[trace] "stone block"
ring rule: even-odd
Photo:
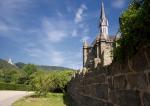
[[[95,75],[102,75],[103,74],[107,75],[108,71],[109,70],[105,67],[101,67],[94,72],[96,72]]]
[[[143,96],[143,102],[144,106],[150,106],[150,93],[144,93]]]
[[[150,65],[150,45],[148,48],[147,46],[145,53],[146,51],[146,57],[148,61],[149,65]],[[149,67],[150,67],[150,66],[149,66]]]
[[[82,96],[81,102],[82,101],[79,106],[105,106],[105,102],[104,102],[100,100],[98,100],[92,97],[86,96]]]
[[[89,85],[93,83],[94,81],[94,79],[93,78],[89,78],[88,80],[88,77],[85,81],[85,84],[89,84]]]
[[[95,94],[95,89],[94,85],[89,85],[91,86],[85,86],[84,90],[84,94],[92,96],[96,95]]]
[[[86,96],[82,96],[82,101],[81,99],[82,104],[81,102],[82,106],[93,106],[94,104],[94,100],[90,97]]]
[[[94,100],[94,101],[93,105],[90,106],[105,106],[105,102],[104,102],[100,100]]]
[[[92,83],[105,83],[105,78],[106,80],[105,76],[106,77],[105,75],[98,75],[100,76],[95,76],[93,79],[94,82]]]
[[[150,73],[148,73],[148,75],[149,85],[150,87]]]
[[[113,83],[114,89],[125,89],[127,84],[127,82],[125,76],[126,75],[122,75],[114,77],[114,85]]]
[[[108,99],[108,85],[104,84],[99,84],[95,86],[96,93],[95,91],[96,94],[94,95],[98,98],[104,99]]]
[[[112,76],[113,75],[120,73],[121,68],[119,64],[118,63],[114,63],[110,68],[110,72],[109,70],[108,75]]]
[[[119,90],[121,91],[117,91],[111,92],[111,96],[112,102],[118,105],[119,106],[141,106],[140,97],[139,92],[138,91],[128,90]]]
[[[127,76],[129,82],[130,88],[133,88],[131,89],[136,88],[141,88],[139,89],[147,87],[148,83],[146,77],[147,76],[143,73],[135,73],[137,74],[132,74]]]
[[[112,89],[114,88],[113,83],[113,78],[111,77],[109,77],[107,78],[108,82],[108,86],[111,90]]]
[[[139,71],[137,72],[142,71],[143,71],[148,68],[148,62],[144,54],[143,55],[143,51],[142,51],[140,52],[139,52],[133,57],[132,62],[132,67],[134,71]]]
[[[106,105],[104,106],[115,106],[111,103],[106,103]]]

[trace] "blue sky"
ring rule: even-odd
[[[82,42],[87,39],[90,43],[96,37],[99,32],[98,25],[100,13],[100,0],[0,0],[0,58],[7,59],[11,57],[14,62],[21,62],[38,64],[43,65],[47,65],[64,66],[77,69],[82,67]],[[104,0],[106,15],[108,19],[109,23],[109,35],[115,35],[118,29],[118,18],[122,12],[122,11],[126,9],[129,3],[129,0]]]

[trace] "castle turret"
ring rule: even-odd
[[[103,39],[107,40],[109,38],[108,33],[108,21],[105,14],[105,11],[103,2],[102,1],[101,7],[101,11],[100,15],[101,13],[100,18],[100,25],[99,23],[100,33],[101,39]]]
[[[83,67],[86,67],[86,64],[88,56],[88,49],[89,47],[87,42],[85,41],[84,40],[83,47]]]

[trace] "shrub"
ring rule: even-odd
[[[0,90],[15,90],[26,91],[31,90],[31,87],[29,85],[17,84],[6,83],[0,82]]]
[[[42,96],[46,96],[46,95],[49,91],[52,92],[56,91],[61,92],[65,92],[65,88],[68,82],[70,81],[73,71],[55,71],[47,73],[44,73],[39,71],[39,72],[34,73],[31,77],[30,85],[31,85],[33,90],[35,90],[37,95]]]

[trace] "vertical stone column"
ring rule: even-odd
[[[86,68],[86,64],[88,56],[88,45],[86,41],[85,41],[83,45],[83,68]]]
[[[96,50],[97,54],[96,52],[96,58],[99,58],[100,54],[99,43],[99,39],[97,39],[96,42]]]
[[[97,67],[100,62],[100,38],[101,37],[97,36],[96,41],[96,57],[94,59],[94,68],[98,68]]]

